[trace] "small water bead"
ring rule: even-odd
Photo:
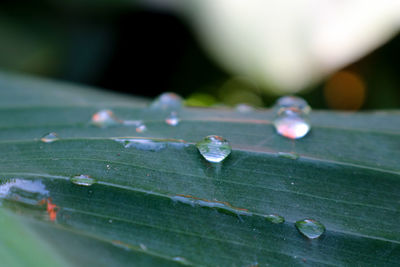
[[[165,119],[165,122],[169,125],[173,126],[177,126],[179,124],[180,120],[178,116],[177,112],[171,112],[169,116]]]
[[[270,222],[273,223],[277,224],[284,223],[285,221],[284,217],[277,214],[271,214],[267,215],[264,215],[264,218]]]
[[[319,222],[315,220],[311,219],[306,219],[298,221],[295,224],[300,233],[310,239],[314,239],[320,237],[325,231],[325,226]]]
[[[49,143],[59,140],[58,136],[55,132],[51,132],[49,133],[44,135],[40,140],[45,143]]]
[[[167,92],[160,95],[152,102],[150,106],[152,109],[173,110],[177,110],[181,108],[183,104],[183,100],[182,97],[174,93],[170,92]]]
[[[250,105],[242,103],[243,104],[240,104],[236,105],[235,110],[241,113],[249,113],[253,111],[254,111],[254,107]]]
[[[201,141],[196,144],[196,145],[200,153],[207,161],[217,163],[222,161],[231,153],[232,149],[228,141],[222,137],[214,135],[211,135],[206,137]]]
[[[113,113],[111,110],[101,110],[93,114],[91,121],[92,124],[99,127],[105,127],[113,125],[120,124],[121,122]]]
[[[147,131],[147,128],[145,124],[141,123],[142,124],[137,125],[136,130],[137,133],[141,133]]]
[[[171,259],[177,262],[179,262],[184,265],[192,265],[188,260],[182,257],[174,257]]]
[[[88,175],[77,175],[79,176],[75,176],[70,179],[71,182],[77,185],[84,186],[89,186],[93,185],[96,181]]]
[[[291,109],[295,109],[302,113],[306,115],[310,113],[311,109],[311,108],[306,101],[302,98],[295,96],[283,96],[277,100],[275,106],[274,104],[274,108],[278,114],[280,110]]]

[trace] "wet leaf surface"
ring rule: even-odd
[[[166,113],[144,108],[146,101],[76,87],[72,88],[57,83],[12,75],[0,74],[0,196],[2,200],[0,220],[5,212],[13,211],[21,229],[35,232],[38,240],[36,246],[43,249],[51,246],[55,259],[71,265],[129,266],[133,264],[158,266],[189,265],[211,266],[294,265],[330,265],[395,266],[400,263],[400,169],[400,115],[398,111],[359,113],[354,114],[313,111],[310,117],[313,130],[304,138],[293,141],[277,135],[272,124],[273,114],[269,109],[242,113],[232,110],[185,108],[179,111],[180,123],[173,128],[165,123]],[[232,152],[221,164],[208,163],[199,153],[195,144],[208,135],[217,135],[226,138],[232,146]],[[138,133],[135,126],[121,124],[101,128],[90,124],[92,115],[102,109],[111,109],[120,120],[142,120],[148,129]],[[317,239],[309,240],[296,229],[295,222],[306,218],[317,220],[325,226],[326,232]],[[88,174],[96,182],[88,186],[75,185],[70,178]],[[59,139],[50,143],[41,143],[40,138],[48,132],[56,132]],[[264,218],[271,213],[284,216],[285,223],[274,224]],[[10,232],[7,238],[21,238],[17,231]],[[14,247],[2,246],[1,251],[7,254]],[[5,223],[2,228],[5,232],[13,224]],[[4,243],[5,237],[0,235],[0,243]],[[16,258],[20,252],[15,248],[14,253]]]

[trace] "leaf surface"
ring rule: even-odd
[[[145,108],[146,101],[78,87],[71,88],[57,83],[5,74],[0,74],[0,109],[0,195],[3,207],[19,214],[18,218],[56,250],[59,258],[71,265],[97,264],[106,266],[149,265],[159,266],[180,265],[218,266],[291,265],[328,265],[397,266],[400,262],[400,166],[400,113],[396,111],[359,113],[340,113],[313,111],[311,117],[313,129],[305,138],[293,141],[277,135],[272,125],[273,113],[266,109],[243,114],[234,110],[184,108],[179,113],[181,121],[176,127],[165,124],[166,113]],[[233,148],[231,155],[221,164],[212,164],[204,160],[193,144],[210,134],[220,135],[229,140]],[[126,120],[143,120],[148,130],[138,134],[133,126],[120,125],[104,128],[95,127],[89,123],[93,113],[104,108],[112,109],[118,118]],[[312,218],[324,224],[327,231],[318,239],[308,240],[297,231],[293,223],[304,218]],[[80,174],[88,175],[98,182],[87,187],[71,183],[70,178]],[[56,132],[61,139],[51,143],[42,143],[39,138],[47,132]],[[286,218],[284,224],[272,224],[263,217],[269,214],[278,214]],[[297,159],[285,158],[285,153],[296,153],[301,156]],[[124,147],[130,139],[132,145]]]

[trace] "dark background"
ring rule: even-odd
[[[226,100],[218,90],[232,76],[216,64],[205,52],[196,39],[192,30],[183,19],[172,13],[151,9],[126,1],[33,1],[12,0],[0,2],[0,69],[37,75],[100,87],[131,94],[152,97],[166,91],[173,91],[187,98],[195,93],[209,96],[213,99],[212,103],[236,104]],[[366,85],[366,97],[362,104],[362,109],[383,109],[400,108],[400,62],[399,57],[400,37],[398,36],[385,45],[345,69],[356,73]],[[301,93],[314,108],[329,108],[324,93],[325,81]],[[277,96],[267,94],[260,90],[259,94],[263,106],[270,106]]]

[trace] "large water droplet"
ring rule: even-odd
[[[277,115],[274,121],[274,125],[278,134],[291,139],[298,139],[304,137],[310,130],[311,126],[309,120],[304,116],[298,113],[290,111],[284,111]]]
[[[283,136],[292,139],[297,139],[303,137],[310,131],[311,125],[308,119],[308,115],[311,109],[305,100],[301,98],[293,96],[286,96],[277,100],[274,109],[276,113],[276,116],[274,121],[274,125],[278,133]]]
[[[79,176],[75,176],[70,179],[71,182],[77,185],[85,186],[89,186],[93,185],[96,181],[88,175],[77,175]]]
[[[264,215],[264,218],[270,222],[277,224],[283,223],[285,221],[284,217],[277,214],[270,214],[268,215]]]
[[[166,110],[168,109],[177,110],[181,108],[183,104],[183,98],[178,95],[174,93],[168,92],[167,92],[158,96],[152,103],[150,107],[154,109],[161,109]]]
[[[228,141],[222,137],[214,135],[211,135],[206,137],[201,141],[196,144],[196,145],[200,153],[207,161],[214,162],[220,162],[224,160],[231,152],[231,147]]]
[[[324,225],[317,221],[312,219],[306,219],[298,221],[295,224],[300,233],[310,239],[314,239],[319,237],[324,233],[325,229]]]
[[[49,194],[49,192],[44,185],[41,180],[26,180],[17,178],[15,179],[11,179],[0,185],[0,198],[14,199],[25,204],[36,205],[39,200],[46,198]]]
[[[171,112],[169,116],[165,119],[165,122],[169,125],[173,126],[177,126],[179,124],[180,120],[178,116],[177,112]]]
[[[50,143],[58,140],[59,139],[56,133],[55,132],[51,132],[49,133],[44,135],[40,140],[45,143]]]
[[[113,125],[120,124],[121,122],[113,113],[111,110],[101,110],[93,114],[91,121],[92,124],[99,127],[105,127]]]
[[[278,114],[280,110],[291,109],[295,109],[304,114],[309,114],[311,110],[311,108],[306,101],[302,98],[295,96],[283,96],[277,100],[275,106],[274,104],[274,108]]]

